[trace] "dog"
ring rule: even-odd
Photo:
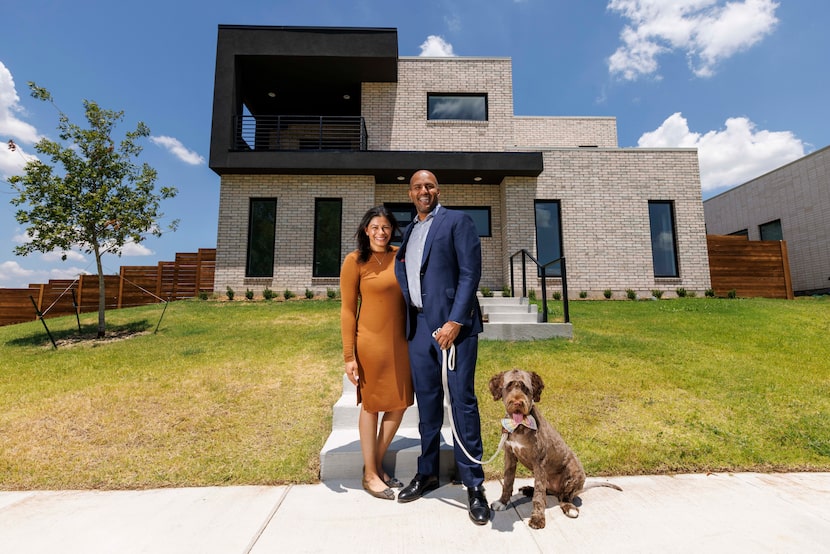
[[[543,417],[534,404],[540,400],[544,384],[540,376],[534,372],[513,369],[495,375],[490,379],[489,388],[494,400],[503,400],[508,417],[503,421],[504,431],[508,434],[504,449],[504,477],[501,497],[490,505],[493,510],[500,511],[507,509],[512,495],[517,463],[521,463],[533,472],[534,486],[519,489],[525,496],[532,497],[533,507],[529,524],[531,528],[538,529],[545,527],[546,494],[555,495],[564,514],[572,519],[578,517],[580,511],[573,502],[577,495],[587,489],[601,486],[623,491],[619,486],[606,482],[597,482],[586,485],[586,476],[580,461],[553,426]]]

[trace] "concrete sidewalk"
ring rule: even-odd
[[[596,488],[583,492],[580,518],[567,519],[550,496],[546,512],[547,528],[538,531],[527,527],[531,502],[514,493],[515,506],[496,514],[488,525],[477,527],[467,519],[465,488],[447,483],[415,502],[403,504],[375,499],[361,489],[360,480],[311,485],[233,487],[116,491],[0,492],[0,552],[17,554],[36,553],[180,553],[218,554],[292,552],[567,552],[788,552],[811,553],[830,552],[830,473],[740,474],[617,477],[608,479],[625,490]],[[487,482],[487,496],[491,502],[500,495],[500,482]],[[530,479],[517,479],[517,486],[532,484]],[[405,482],[412,476],[400,475]]]

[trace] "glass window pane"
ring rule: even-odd
[[[339,277],[341,244],[341,225],[342,199],[317,199],[315,204],[314,247],[314,254],[313,277]]]
[[[430,94],[428,97],[428,120],[458,120],[487,121],[487,108],[486,95],[461,95],[439,94]]]
[[[275,243],[276,199],[251,199],[249,209],[248,251],[246,269],[246,277],[273,277]]]
[[[649,201],[649,210],[654,277],[678,277],[678,272],[673,212],[671,202],[663,202]]]
[[[560,213],[560,201],[546,201],[538,200],[535,205],[536,245],[538,262],[543,266],[562,257],[562,243]],[[545,268],[545,275],[549,277],[561,277],[561,262],[557,262]],[[540,269],[539,276],[543,275]]]
[[[784,240],[780,220],[775,220],[759,226],[761,240],[778,241]]]

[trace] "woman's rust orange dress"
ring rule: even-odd
[[[357,390],[357,400],[367,412],[374,413],[401,410],[413,404],[413,392],[405,331],[405,302],[394,273],[395,248],[384,255],[375,253],[364,263],[359,263],[357,250],[348,254],[341,269],[340,281],[341,293],[341,331],[343,346],[344,362],[357,361],[359,378]]]

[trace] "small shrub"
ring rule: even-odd
[[[327,288],[327,299],[332,300],[336,299],[337,295],[337,291],[335,289]]]
[[[296,295],[291,290],[287,289],[286,289],[283,294],[285,299],[288,300],[295,297]]]
[[[235,293],[233,289],[229,286],[227,286],[226,291],[226,295],[229,301],[231,301],[234,299]]]
[[[483,297],[493,297],[493,293],[489,287],[483,286],[480,289],[481,293]]]
[[[579,296],[582,300],[583,299],[587,298],[588,294],[588,292],[583,290],[584,291],[580,291]]]
[[[715,295],[715,293],[713,289],[712,288],[708,288],[707,290],[706,288],[705,295],[707,297],[714,297]]]
[[[314,292],[311,290],[307,288],[305,290],[305,298],[308,299],[313,299],[314,297]]]
[[[737,297],[737,293],[736,289],[730,289],[727,294],[727,298],[732,299],[738,298]]]
[[[557,301],[561,300],[561,292],[557,291],[554,291],[552,294],[552,298]]]
[[[247,288],[246,287],[245,297],[246,299],[251,300],[252,300],[254,296],[254,292],[251,290]]]
[[[502,288],[502,294],[504,297],[508,297],[512,296],[510,287],[508,285],[504,285]]]
[[[532,302],[532,301],[536,301],[536,293],[534,289],[531,289],[528,293],[528,300]]]
[[[209,296],[207,291],[199,291],[198,296],[199,299],[202,300],[207,300]]]
[[[271,300],[277,296],[276,293],[269,288],[266,287],[263,291],[262,295],[265,300]]]
[[[630,288],[626,288],[626,295],[628,299],[632,300],[636,300],[637,296],[637,292]]]
[[[687,292],[685,288],[681,287],[677,289],[676,288],[676,293],[677,297],[681,298],[686,297],[688,293]]]
[[[662,290],[654,289],[651,292],[652,296],[657,299],[661,299],[663,295],[663,291]]]
[[[613,293],[611,289],[605,289],[603,292],[603,294],[606,299],[610,299],[612,297]]]

